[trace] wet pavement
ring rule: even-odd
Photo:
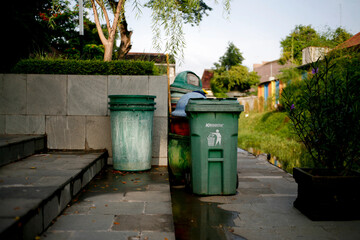
[[[311,221],[292,206],[297,194],[297,185],[291,175],[272,165],[266,160],[266,156],[257,157],[240,149],[238,153],[238,167],[239,187],[235,195],[227,196],[198,196],[190,193],[179,187],[171,187],[171,195],[170,190],[167,168],[154,168],[150,171],[139,173],[124,173],[116,171],[112,171],[110,167],[89,184],[82,194],[76,199],[72,203],[49,229],[42,235],[41,239],[137,239],[147,240],[152,239],[168,240],[175,239],[206,239],[213,240],[231,239],[235,240],[244,239],[252,240],[273,239],[355,239],[360,239],[360,221]]]
[[[172,188],[172,199],[176,239],[207,239],[211,240],[222,239],[244,239],[253,240],[276,239],[308,239],[313,240],[326,239],[333,240],[337,239],[341,240],[345,239],[354,240],[360,239],[360,221],[312,221],[292,206],[297,196],[297,185],[292,176],[267,161],[265,155],[257,157],[245,151],[238,149],[238,166],[239,186],[236,195],[228,196],[197,196],[187,192],[182,188]]]
[[[170,192],[168,175],[166,167],[153,168],[151,171],[141,172],[126,172],[114,171],[110,166],[93,180],[62,214],[56,221],[41,237],[41,239],[85,239],[89,240],[94,239],[119,239],[130,240],[134,239],[151,240],[158,240],[175,240],[172,212]]]
[[[246,152],[238,152],[239,189],[235,199],[228,201],[224,200],[220,206],[223,210],[229,210],[239,212],[239,217],[235,222],[234,233],[239,235],[247,239],[267,239],[270,237],[276,239],[360,239],[360,221],[312,221],[292,206],[297,196],[297,185],[292,176],[281,169],[271,164],[266,160],[266,156],[262,156],[256,157]]]
[[[243,240],[240,236],[233,234],[234,221],[238,216],[238,212],[226,211],[220,208],[217,203],[206,202],[200,201],[199,197],[190,193],[183,187],[172,187],[171,191],[176,238],[177,240],[200,239],[205,239],[224,240],[228,239],[233,240]]]

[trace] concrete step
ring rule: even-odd
[[[0,168],[0,239],[32,239],[41,234],[64,209],[68,204],[91,180],[107,163],[108,154],[106,150],[101,152],[51,152],[44,154],[37,154],[19,161],[8,164]]]
[[[0,134],[0,167],[7,164],[43,151],[46,149],[46,135],[6,135]]]

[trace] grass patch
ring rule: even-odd
[[[297,141],[296,138],[291,129],[291,122],[284,112],[270,111],[269,112],[259,113],[249,113],[247,117],[244,112],[240,116],[239,124],[238,143],[239,147],[246,150],[255,149],[265,153],[269,153],[277,158],[277,160],[281,162],[282,168],[286,171],[292,173],[293,167],[299,167],[312,166],[310,162],[310,158],[303,144]]]

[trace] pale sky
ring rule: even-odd
[[[214,9],[205,17],[198,27],[185,26],[186,49],[184,49],[184,59],[181,65],[177,64],[176,73],[186,70],[194,71],[201,79],[204,69],[211,69],[225,52],[229,42],[233,42],[241,51],[245,59],[243,64],[251,69],[254,63],[276,60],[280,57],[280,41],[286,37],[297,25],[311,25],[317,31],[323,31],[328,27],[334,29],[341,26],[354,35],[360,31],[360,0],[231,0],[231,12],[229,17],[224,16],[222,2],[215,4],[213,0],[207,0],[206,3]],[[144,8],[140,17],[136,20],[134,12],[127,11],[127,19],[129,27],[134,32],[132,37],[133,45],[131,52],[156,52],[152,46],[151,13],[148,9]]]

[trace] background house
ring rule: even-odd
[[[346,49],[346,48],[351,50],[354,51],[360,51],[360,32],[358,33],[346,41],[340,44],[333,49],[335,50]]]
[[[277,59],[273,61],[265,62],[261,64],[254,64],[253,67],[254,71],[261,77],[260,82],[258,86],[258,97],[260,102],[262,98],[265,103],[271,98],[272,104],[278,104],[279,98],[281,91],[285,86],[280,80],[275,77],[280,74],[281,69],[290,67],[293,64],[289,63],[283,65],[279,64]]]
[[[210,69],[205,69],[202,76],[201,80],[202,84],[202,88],[206,90],[207,94],[207,97],[214,97],[214,96],[211,90],[211,79],[212,79],[214,75],[214,71]]]
[[[302,65],[303,65],[317,61],[319,59],[323,59],[323,58],[327,53],[331,51],[331,49],[330,48],[322,47],[317,47],[309,46],[311,47],[307,47],[302,50]]]
[[[299,69],[304,71],[303,76],[303,78],[307,77],[308,73],[311,73],[313,70],[313,63],[321,59],[330,52],[335,52],[345,50],[348,52],[359,52],[360,50],[360,32],[355,35],[344,42],[338,45],[334,48],[333,49],[317,47],[309,47],[305,48],[302,50],[303,58],[302,65],[297,67]]]

